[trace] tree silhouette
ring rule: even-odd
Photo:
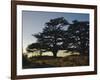
[[[64,43],[64,45],[63,46],[67,48],[65,49],[69,51],[76,52],[74,51],[81,53],[79,54],[86,55],[84,54],[89,55],[89,22],[87,21],[80,21],[74,20],[72,24],[70,24],[68,29],[65,35],[67,38],[65,38]]]
[[[26,49],[27,52],[35,52],[39,51],[40,56],[42,56],[42,52],[46,52],[45,48],[44,50],[41,44],[39,43],[33,43],[29,45],[28,45]]]
[[[45,23],[45,28],[44,26],[43,31],[36,34],[31,35],[34,36],[36,39],[37,37],[37,42],[35,43],[33,43],[29,45],[28,46],[26,50],[29,52],[33,52],[37,50],[40,51],[40,55],[42,55],[42,52],[50,51],[52,52],[54,57],[57,57],[57,54],[59,50],[66,50],[67,52],[70,51],[73,53],[74,52],[78,52],[82,55],[89,55],[89,22],[87,21],[79,21],[75,20],[71,23],[70,23],[65,19],[63,18],[65,17],[61,17],[53,19],[52,19],[48,22]]]
[[[62,47],[63,41],[63,36],[65,32],[66,29],[63,27],[69,24],[68,21],[65,20],[64,17],[58,17],[60,18],[51,19],[49,22],[45,23],[45,27],[44,27],[42,32],[37,34],[33,35],[34,36],[37,38],[37,42],[41,45],[41,48],[46,50],[47,51],[51,51],[52,52],[54,57],[57,57],[57,52],[62,49],[64,48]]]
[[[22,63],[24,69],[24,66],[30,65],[31,63],[28,59],[27,55],[22,54],[22,61],[23,65]]]

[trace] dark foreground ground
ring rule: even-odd
[[[27,57],[23,56],[23,64],[22,62],[23,66],[23,69],[34,68],[41,68],[56,67],[67,67],[71,66],[69,67],[76,66],[88,66],[89,64],[89,57],[85,55],[86,56],[81,55],[83,56],[79,55],[70,55],[72,56],[63,57],[59,57],[55,58],[52,56],[42,56],[32,57],[28,59]]]

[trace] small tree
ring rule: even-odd
[[[22,54],[22,65],[24,69],[25,67],[26,66],[31,64],[31,63],[28,58],[27,55]]]
[[[33,43],[29,45],[28,46],[26,49],[27,52],[35,52],[39,51],[40,56],[42,56],[42,52],[46,52],[45,51],[40,43]]]

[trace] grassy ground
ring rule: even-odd
[[[41,68],[56,67],[67,67],[71,66],[69,67],[76,66],[85,66],[89,65],[89,61],[88,56],[85,56],[81,55],[83,56],[79,55],[69,55],[71,56],[63,57],[59,57],[55,58],[52,56],[43,56],[39,57],[41,56],[33,57],[29,58],[29,59],[25,57],[23,59],[23,68]]]

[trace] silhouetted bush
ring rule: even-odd
[[[23,67],[26,66],[30,65],[31,63],[28,58],[27,55],[22,55],[22,65]]]

